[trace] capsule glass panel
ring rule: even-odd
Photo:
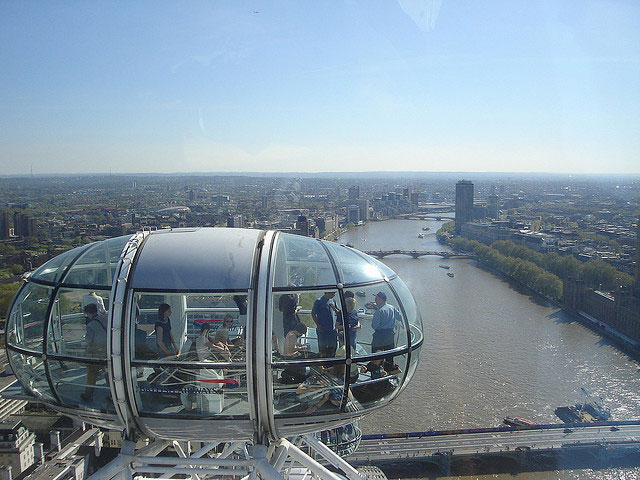
[[[297,286],[313,286],[336,285],[337,281],[334,274],[332,266],[326,252],[319,241],[312,238],[282,233],[278,237],[276,249],[274,288]]]
[[[9,344],[29,350],[35,353],[42,353],[44,331],[46,316],[50,301],[54,288],[29,282],[20,291],[11,311],[8,324],[8,331],[7,336]]]
[[[356,253],[348,247],[329,242],[323,242],[330,251],[337,266],[341,282],[345,285],[383,280],[383,276],[378,267]]]
[[[52,382],[56,392],[62,403],[66,405],[111,413],[115,413],[115,408],[112,401],[108,379],[106,362],[89,363],[67,360],[49,358],[47,361]]]
[[[276,357],[280,359],[293,359],[336,358],[339,343],[337,321],[342,316],[342,308],[337,289],[328,289],[324,291],[303,291],[274,293],[273,297],[274,313],[272,328],[275,346]]]
[[[352,312],[348,318],[349,332],[351,338],[350,343],[356,350],[357,356],[361,356],[407,346],[407,333],[404,319],[397,300],[386,282],[344,291],[345,296],[352,296],[355,301],[354,310],[357,314],[355,319]]]
[[[56,403],[46,378],[45,367],[41,356],[35,356],[25,355],[8,349],[8,354],[11,360],[11,364],[16,377],[24,387],[38,397],[42,398],[43,400]]]
[[[412,345],[416,344],[422,341],[423,335],[422,319],[412,294],[406,284],[398,277],[391,281],[391,284],[395,290],[404,308],[411,331],[411,341]]]
[[[274,370],[274,412],[276,416],[297,416],[322,415],[338,413],[343,409],[343,400],[347,403],[346,397],[344,397],[344,375],[345,365],[341,364],[325,368],[321,365],[311,365],[307,367],[297,366],[298,373],[304,375],[300,378],[292,379],[290,375],[294,368],[293,366]]]
[[[246,368],[212,364],[209,366],[198,368],[175,366],[146,366],[138,365],[133,367],[134,389],[138,409],[141,414],[206,417],[225,416],[235,416],[248,417],[249,409],[246,379]]]
[[[48,261],[36,270],[31,277],[31,279],[55,283],[59,281],[62,276],[71,262],[75,260],[81,252],[90,247],[88,245],[84,245],[61,254]]]
[[[205,361],[245,363],[245,337],[247,297],[246,292],[188,294],[184,293],[171,293],[161,294],[136,291],[130,317],[136,320],[131,323],[131,350],[136,361],[153,360],[164,360],[174,362],[201,362]]]
[[[51,318],[48,331],[47,353],[75,357],[84,357],[106,359],[107,325],[107,319],[106,310],[109,304],[109,291],[95,291],[61,288],[58,292],[51,313]]]
[[[91,245],[73,264],[64,278],[63,283],[69,285],[90,285],[99,286],[110,288],[112,283],[114,272],[122,251],[130,236],[124,236],[107,240]]]
[[[368,256],[369,260],[375,264],[380,270],[383,275],[390,279],[398,275],[390,268],[382,262],[375,258],[371,256]]]
[[[418,366],[419,361],[421,352],[421,347],[417,347],[411,351],[410,363],[409,364],[406,379],[401,388],[402,391],[407,386],[409,381],[413,376]]]
[[[403,372],[406,367],[406,355],[389,355],[366,362],[358,363],[359,371],[358,376],[350,387],[351,393],[355,399],[362,408],[371,408],[388,402],[398,393],[402,385]]]

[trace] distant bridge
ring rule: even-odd
[[[445,251],[428,251],[406,250],[395,249],[395,250],[364,251],[364,253],[377,258],[383,258],[390,255],[403,255],[410,256],[416,259],[423,256],[438,256],[444,258],[472,258],[470,255]]]
[[[451,216],[442,214],[435,213],[431,214],[424,214],[412,213],[410,214],[398,215],[397,218],[404,218],[410,220],[435,220],[439,221],[444,220],[455,220],[455,218]]]
[[[392,434],[364,435],[358,449],[346,458],[349,462],[368,464],[402,459],[406,462],[415,461],[434,464],[441,469],[442,473],[448,473],[452,462],[491,457],[511,460],[523,469],[527,469],[527,464],[534,459],[536,455],[574,455],[580,452],[592,456],[596,460],[624,455],[640,453],[640,421],[625,421],[623,422],[598,422],[594,424],[553,424],[522,428],[514,427],[501,427],[460,430],[420,432],[400,434]]]

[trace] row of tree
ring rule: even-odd
[[[563,281],[571,278],[584,281],[587,286],[593,288],[602,288],[612,290],[620,286],[630,286],[633,282],[633,277],[600,260],[593,260],[586,262],[581,262],[571,255],[561,256],[554,252],[540,253],[511,241],[502,240],[494,242],[490,247],[477,241],[463,238],[452,238],[451,226],[447,225],[436,233],[439,240],[457,250],[473,253],[479,262],[492,268],[496,269],[528,286],[537,292],[555,300],[562,299]]]
[[[480,263],[497,270],[527,286],[536,292],[542,295],[557,301],[562,298],[563,288],[563,282],[555,275],[545,270],[529,260],[505,255],[492,246],[488,246],[476,241],[463,238],[450,238],[447,243],[454,249],[472,253]]]
[[[563,279],[573,278],[584,281],[586,285],[592,288],[601,288],[613,290],[619,286],[630,286],[633,282],[633,277],[627,273],[621,272],[611,265],[599,260],[591,260],[587,262],[581,262],[571,255],[561,256],[554,252],[540,253],[510,241],[499,240],[490,245],[503,255],[514,257],[529,261]]]

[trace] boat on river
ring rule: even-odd
[[[450,266],[444,265],[439,265],[440,268],[446,269],[450,269]]]
[[[429,231],[430,229],[430,227],[423,227],[422,230],[425,231]]]
[[[534,422],[528,419],[520,417],[505,417],[503,421],[506,424],[510,426],[521,427],[532,427],[536,425]]]
[[[593,399],[585,388],[580,388],[588,400],[574,405],[557,407],[554,412],[564,423],[590,423],[598,421],[605,421],[610,419],[611,415],[609,408],[605,407],[599,400]]]
[[[452,278],[454,277],[454,273],[450,272],[448,272],[447,275]]]
[[[423,233],[418,233],[418,238],[422,238],[421,239],[425,237],[425,234]]]

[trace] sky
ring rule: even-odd
[[[640,1],[553,0],[455,1],[448,0],[239,2],[234,1],[90,2],[79,1],[3,1],[0,9],[0,174],[90,173],[424,171],[488,172],[640,173]]]

